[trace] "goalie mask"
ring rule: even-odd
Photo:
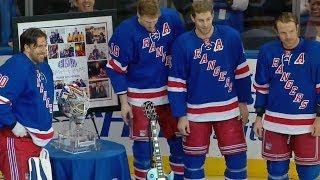
[[[84,119],[86,114],[89,107],[89,103],[87,95],[85,91],[80,89],[77,85],[67,85],[62,88],[58,101],[59,110],[66,116],[70,118],[71,117],[75,117],[80,119]]]

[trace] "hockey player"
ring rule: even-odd
[[[249,0],[211,0],[213,1],[215,6],[213,10],[214,14],[214,18],[213,23],[215,24],[219,24],[228,25],[234,28],[240,32],[243,32],[244,28],[244,17],[243,12],[247,9],[249,2]],[[172,0],[172,1],[174,5],[177,9],[183,16],[186,23],[187,29],[192,29],[194,25],[190,17],[190,10],[192,2],[197,0]]]
[[[0,67],[0,157],[0,170],[3,174],[5,179],[26,179],[28,171],[28,159],[33,156],[39,156],[42,147],[50,141],[54,134],[52,126],[52,106],[54,94],[53,76],[50,67],[44,60],[47,51],[46,34],[39,29],[35,28],[31,28],[26,30],[21,34],[20,39],[21,53],[15,55],[6,61],[6,63]]]
[[[174,116],[179,118],[178,128],[184,136],[183,146],[185,154],[184,162],[185,170],[184,177],[187,179],[204,179],[204,164],[206,155],[208,152],[210,141],[210,136],[213,128],[217,137],[219,147],[222,154],[225,158],[227,167],[225,173],[226,179],[247,179],[246,165],[247,159],[246,152],[247,148],[244,135],[243,126],[248,120],[248,114],[247,103],[252,101],[250,88],[251,84],[249,67],[244,56],[242,45],[239,33],[231,27],[222,25],[212,25],[213,15],[212,11],[213,5],[210,0],[199,0],[193,2],[191,17],[195,24],[195,29],[185,33],[177,38],[173,45],[172,62],[172,67],[169,72],[168,85],[168,94],[169,100]]]
[[[319,179],[320,167],[320,94],[319,96],[320,88],[320,43],[299,38],[299,27],[297,19],[292,13],[282,13],[275,22],[275,27],[278,33],[279,40],[268,43],[261,47],[258,57],[254,86],[256,90],[256,99],[255,106],[257,114],[254,126],[254,130],[257,135],[263,139],[262,146],[262,157],[267,160],[267,167],[270,180],[283,180],[288,179],[288,168],[293,151],[295,155],[295,162],[300,180],[312,180]]]
[[[167,89],[168,68],[171,64],[171,58],[170,49],[173,41],[184,29],[177,12],[169,9],[160,9],[158,0],[139,0],[137,4],[137,15],[122,22],[116,29],[109,42],[109,51],[111,58],[108,62],[107,67],[107,72],[111,80],[114,90],[119,96],[121,104],[121,114],[125,123],[129,125],[131,129],[130,135],[133,140],[134,171],[136,179],[145,179],[147,171],[150,167],[150,147],[148,134],[149,124],[149,120],[145,117],[142,106],[145,101],[152,101],[156,106],[156,111],[159,116],[159,123],[162,131],[169,144],[170,150],[170,163],[171,169],[175,174],[175,179],[182,179],[183,175],[183,166],[182,161],[183,155],[181,137],[178,137],[177,120],[171,115],[171,111],[168,104]]]

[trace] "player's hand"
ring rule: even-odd
[[[263,134],[263,130],[262,117],[258,116],[256,116],[256,118],[253,129],[257,137],[262,138]]]
[[[121,115],[126,125],[129,125],[130,124],[133,117],[132,109],[130,105],[128,104],[130,103],[124,103],[122,104],[121,105]]]
[[[188,121],[186,116],[182,116],[184,117],[180,117],[178,123],[177,127],[182,135],[187,136],[190,134],[190,130],[189,121]]]
[[[27,135],[27,131],[25,127],[18,122],[16,122],[16,124],[12,130],[13,134],[17,137],[23,137]]]
[[[243,124],[244,125],[248,123],[249,121],[248,116],[249,118],[249,112],[247,106],[247,104],[245,103],[239,103],[240,116],[239,114],[238,119],[239,120],[241,120]]]
[[[312,126],[312,128],[311,135],[316,137],[319,136],[320,136],[320,117],[316,117],[316,118]]]

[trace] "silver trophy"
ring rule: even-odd
[[[97,140],[97,134],[86,130],[83,125],[84,123],[85,117],[89,108],[89,99],[85,91],[80,89],[77,85],[67,85],[62,88],[59,96],[58,101],[59,110],[69,119],[69,125],[68,129],[58,132],[58,138],[53,140],[53,145],[57,148],[67,152],[75,154],[80,153],[98,150],[99,148]]]

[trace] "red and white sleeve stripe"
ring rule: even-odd
[[[111,69],[112,69],[117,72],[120,73],[126,73],[127,71],[127,66],[122,66],[121,63],[116,60],[112,59],[110,59],[107,64],[106,66]]]
[[[235,73],[235,79],[239,79],[244,78],[248,76],[250,76],[250,69],[248,64],[246,63],[248,62],[243,62],[243,63],[237,66]]]
[[[52,127],[49,130],[45,131],[41,131],[37,129],[28,127],[25,128],[28,130],[28,131],[34,143],[39,146],[42,147],[46,146],[50,141],[53,137],[54,135],[54,131]]]
[[[253,86],[257,93],[258,92],[262,94],[269,94],[269,84],[260,85],[255,82],[254,81]]]
[[[186,80],[184,80],[180,78],[170,77],[169,75],[168,80],[168,91],[175,92],[185,92],[187,91],[186,86]]]

